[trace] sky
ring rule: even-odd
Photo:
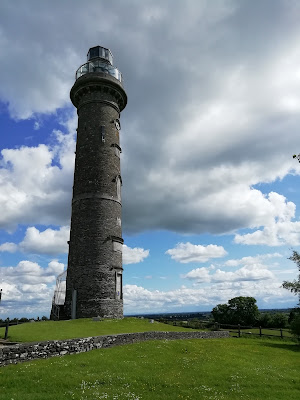
[[[264,0],[253,2],[246,0],[120,0],[83,2],[76,0],[1,0],[0,7],[0,286],[3,291],[0,307],[0,318],[49,316],[56,277],[67,268],[67,243],[69,235],[77,121],[76,111],[69,98],[77,68],[85,62],[88,48],[99,45],[109,48],[114,56],[114,65],[122,72],[129,103],[121,115],[122,222],[124,244],[123,253],[124,314],[145,313],[211,311],[213,307],[237,296],[255,296],[259,309],[288,308],[297,305],[297,297],[281,288],[282,281],[297,278],[297,267],[288,259],[294,249],[300,251],[299,188],[300,163],[291,156],[300,152],[300,2],[295,0]]]

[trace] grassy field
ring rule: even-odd
[[[157,322],[149,323],[149,319],[127,318],[120,320],[112,320],[94,321],[91,319],[82,319],[66,321],[43,321],[32,323],[26,323],[9,327],[8,336],[8,340],[15,342],[31,342],[47,340],[55,340],[103,335],[108,334],[126,333],[152,331],[185,331],[187,328],[173,326]],[[0,338],[4,338],[4,332],[5,328],[0,328]]]
[[[293,342],[279,339],[255,338],[228,339],[167,341],[152,341],[93,351],[86,353],[30,362],[6,367],[0,369],[0,400],[60,400],[69,399],[86,400],[104,399],[115,400],[119,399],[142,400],[182,399],[209,400],[238,400],[242,399],[257,400],[298,400],[300,396],[300,346]]]

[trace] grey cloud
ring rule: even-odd
[[[200,233],[205,232],[220,233],[233,231],[239,228],[265,225],[268,218],[267,209],[269,205],[261,192],[252,190],[253,185],[285,176],[293,168],[287,159],[293,152],[293,144],[299,129],[299,111],[284,108],[280,102],[283,97],[299,99],[300,87],[293,70],[299,64],[297,54],[292,58],[293,50],[298,47],[299,28],[298,19],[300,12],[297,2],[265,1],[253,4],[246,1],[215,1],[213,5],[206,1],[134,1],[89,2],[88,6],[78,1],[32,1],[28,4],[21,1],[1,1],[1,59],[2,71],[0,96],[15,117],[27,117],[35,113],[54,113],[57,108],[67,106],[70,111],[69,90],[73,83],[75,70],[85,61],[85,55],[89,47],[99,44],[110,47],[115,57],[115,64],[123,74],[129,102],[122,115],[123,183],[123,218],[125,231],[130,233],[148,229],[164,229],[182,232]],[[60,193],[48,202],[38,201],[35,210],[36,219],[43,223],[64,224],[69,223],[72,173],[58,173]],[[217,178],[211,174],[215,167],[219,173],[224,165],[228,171]],[[277,66],[286,58],[292,63],[283,70]],[[21,216],[18,222],[33,223],[33,219]],[[17,54],[22,63],[11,63]],[[288,82],[279,82],[285,75],[289,78]],[[27,215],[32,215],[32,210],[25,210]],[[257,213],[257,203],[262,206]]]

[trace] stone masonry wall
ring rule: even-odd
[[[61,356],[69,354],[75,354],[97,349],[111,347],[118,345],[129,344],[137,342],[152,340],[167,340],[190,339],[202,339],[225,338],[229,337],[229,332],[225,331],[202,332],[200,331],[192,331],[188,332],[149,332],[133,333],[110,335],[62,340],[45,341],[36,343],[24,343],[0,348],[0,366],[3,366],[36,359],[47,358],[55,356]]]
[[[77,109],[78,117],[77,140],[74,179],[68,263],[66,286],[65,313],[67,317],[71,319],[72,301],[72,294],[75,289],[77,294],[76,305],[76,318],[87,318],[99,316],[103,318],[123,318],[123,309],[122,286],[122,259],[122,252],[114,247],[114,239],[122,243],[121,208],[121,183],[120,154],[116,151],[116,147],[120,150],[119,123],[120,113],[126,105],[127,97],[121,83],[110,75],[96,72],[87,74],[77,79],[72,88],[70,94],[72,102]]]

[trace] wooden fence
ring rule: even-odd
[[[229,331],[231,333],[236,333],[236,337],[240,337],[243,335],[251,335],[258,336],[263,337],[261,336],[278,337],[282,338],[287,337],[291,338],[291,335],[288,329],[276,328],[264,328],[260,326],[258,327],[253,327],[237,325],[232,325],[220,324],[216,323],[216,329],[225,330]]]
[[[211,321],[199,321],[201,327],[194,326],[187,321],[185,325],[182,321],[172,321],[174,322],[168,321],[160,321],[166,323],[171,323],[175,326],[180,326],[188,328],[204,329],[221,330],[225,330],[237,335],[231,335],[235,337],[240,337],[243,335],[265,336],[274,337],[281,337],[279,338],[289,337],[290,339],[291,335],[289,329],[275,328],[256,327],[250,326],[235,325],[223,324],[215,323]]]
[[[8,317],[4,322],[0,322],[0,328],[5,327],[4,335],[3,339],[6,340],[8,336],[8,332],[9,326],[18,325],[29,321],[19,322],[21,321],[10,321],[10,320]]]

